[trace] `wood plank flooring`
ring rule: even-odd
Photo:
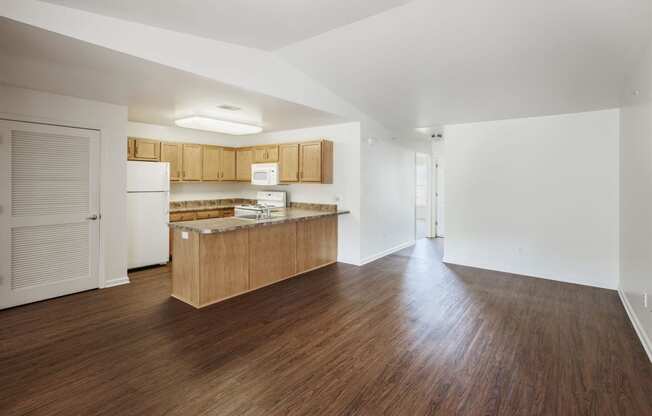
[[[198,311],[170,297],[169,267],[149,269],[131,275],[132,284],[108,289],[91,291],[0,312],[0,415],[449,415],[652,415],[652,368],[628,320],[616,292],[442,264],[440,242],[422,239],[418,245],[360,268],[340,263]]]

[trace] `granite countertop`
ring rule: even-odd
[[[220,218],[179,222],[169,223],[169,226],[172,228],[204,234],[218,233],[256,227],[300,221],[307,220],[336,215],[348,214],[350,212],[344,210],[336,211],[312,210],[297,208],[283,208],[272,212],[273,217],[269,219],[250,219],[239,217]]]

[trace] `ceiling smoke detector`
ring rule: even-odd
[[[229,111],[238,111],[242,110],[241,108],[236,106],[224,104],[225,105],[219,105],[218,108]]]

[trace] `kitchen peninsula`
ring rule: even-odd
[[[297,275],[335,263],[337,259],[338,216],[349,212],[332,210],[328,211],[298,208],[284,208],[273,212],[271,218],[262,219],[235,217],[169,223],[173,231],[172,297],[199,308],[266,286]]]

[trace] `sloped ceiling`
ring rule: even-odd
[[[350,0],[346,1],[316,0],[164,0],[44,0],[50,3],[56,4],[172,30],[196,35],[259,49],[272,50],[303,40],[409,2],[409,0]]]
[[[158,7],[139,7],[154,1],[76,0],[49,0],[54,3],[83,8],[99,13],[142,21],[180,31],[199,31],[206,19],[220,29],[202,35],[269,50],[284,45],[273,53],[380,123],[398,131],[445,124],[586,111],[620,106],[620,92],[625,75],[646,43],[650,42],[651,10],[652,2],[648,0],[553,0],[543,1],[503,0],[481,1],[474,0],[352,1],[277,2],[251,1],[208,2],[199,0],[169,1]],[[238,24],[231,24],[233,16],[223,10],[236,6]],[[287,26],[304,29],[290,34]],[[260,22],[251,28],[247,22]]]

